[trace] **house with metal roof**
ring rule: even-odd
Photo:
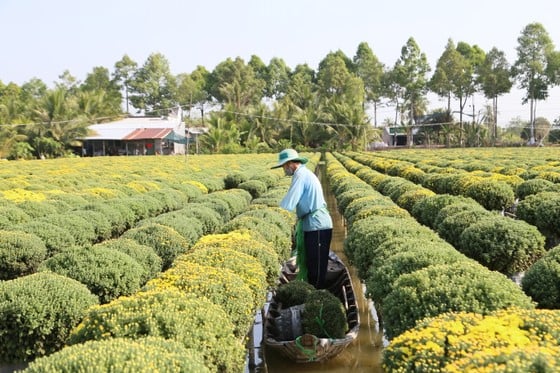
[[[182,113],[180,108],[171,113],[166,117],[130,117],[117,121],[89,126],[90,135],[82,139],[82,155],[89,156],[122,155],[145,155],[168,154],[185,154],[185,144],[187,143],[185,133],[185,125],[182,119]]]

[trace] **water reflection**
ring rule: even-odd
[[[325,195],[333,220],[333,236],[331,244],[331,248],[348,266],[357,298],[361,323],[358,336],[341,354],[327,361],[318,363],[296,364],[274,351],[269,351],[261,344],[263,331],[262,316],[260,312],[256,315],[255,324],[251,332],[248,346],[249,358],[245,373],[306,372],[330,372],[334,373],[341,372],[383,372],[381,365],[381,355],[385,341],[383,335],[379,330],[378,319],[373,305],[364,295],[364,288],[357,275],[355,268],[350,266],[343,250],[343,246],[346,230],[343,217],[336,210],[336,199],[324,181],[325,177],[321,175]]]

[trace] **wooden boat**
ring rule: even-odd
[[[301,332],[300,317],[294,314],[302,310],[298,306],[282,309],[282,305],[277,302],[273,294],[264,319],[264,334],[263,339],[265,347],[276,351],[295,362],[299,363],[316,362],[327,360],[339,354],[357,337],[359,326],[359,312],[352,282],[348,270],[345,265],[335,253],[331,252],[329,258],[327,280],[327,289],[340,299],[345,309],[348,326],[348,329],[343,339],[319,338],[310,334],[296,335]],[[296,258],[292,257],[283,264],[279,280],[281,284],[295,280],[297,273]],[[291,327],[290,331],[282,330]],[[286,335],[293,337],[286,339]]]

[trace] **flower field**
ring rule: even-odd
[[[252,154],[179,157],[112,157],[12,162],[0,162],[0,363],[29,362],[26,372],[55,372],[96,366],[101,371],[154,371],[155,366],[170,372],[243,372],[246,336],[253,322],[254,312],[263,306],[268,288],[274,285],[281,261],[290,254],[294,216],[276,207],[290,184],[280,170],[270,170],[277,157],[273,154]],[[485,371],[557,371],[560,366],[560,311],[560,174],[560,150],[553,148],[520,148],[516,149],[466,149],[328,153],[323,155],[328,183],[348,226],[344,249],[374,302],[389,343],[384,352],[384,367],[387,372],[429,371],[434,372]],[[311,169],[317,165],[322,154],[309,152]]]

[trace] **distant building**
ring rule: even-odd
[[[187,139],[181,109],[177,109],[166,117],[130,117],[118,121],[100,124],[89,125],[90,135],[82,139],[82,155],[89,156],[124,155],[144,155],[167,154],[185,154]]]

